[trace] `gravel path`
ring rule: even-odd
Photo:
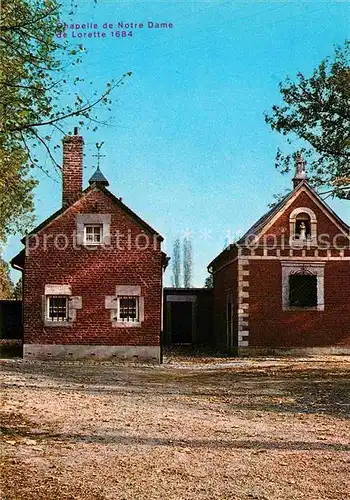
[[[258,359],[244,360],[169,358],[163,366],[99,363],[26,362],[19,360],[1,360],[2,376],[1,438],[1,499],[51,500],[154,499],[294,499],[348,499],[350,489],[349,474],[349,360],[344,357],[324,357],[311,359]]]

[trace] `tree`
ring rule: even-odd
[[[193,252],[192,243],[190,238],[184,238],[183,245],[183,284],[186,289],[192,287],[192,278],[193,256]]]
[[[349,196],[350,184],[350,68],[349,64],[350,42],[346,41],[343,47],[336,48],[333,60],[324,59],[309,78],[298,72],[295,84],[288,78],[285,82],[280,84],[280,90],[284,102],[282,106],[276,105],[272,107],[272,114],[265,116],[265,121],[274,130],[288,137],[286,142],[293,145],[293,153],[283,153],[279,148],[276,157],[276,166],[283,174],[294,168],[295,150],[294,138],[300,139],[305,146],[299,148],[307,162],[311,181],[315,187],[329,186],[334,196],[343,197]]]
[[[36,184],[33,178],[28,175],[29,169],[26,163],[27,157],[25,152],[18,142],[14,141],[10,144],[4,145],[4,137],[0,136],[0,167],[1,171],[0,182],[0,241],[5,241],[8,235],[17,231],[26,233],[33,223],[33,190]]]
[[[69,132],[70,119],[78,119],[80,125],[95,129],[98,122],[95,112],[96,106],[100,104],[110,106],[112,90],[123,84],[130,72],[126,73],[120,78],[107,83],[105,90],[100,93],[96,90],[88,98],[83,97],[82,86],[84,80],[81,76],[71,77],[74,67],[82,63],[82,56],[85,51],[83,45],[71,47],[68,39],[58,37],[57,33],[62,34],[65,28],[58,28],[60,10],[60,6],[57,0],[2,0],[0,31],[1,58],[0,95],[0,125],[1,169],[3,181],[11,188],[6,194],[6,210],[0,219],[0,238],[16,229],[18,224],[28,224],[27,214],[33,210],[33,199],[31,194],[35,184],[29,173],[30,167],[37,166],[50,176],[50,169],[43,168],[39,161],[37,151],[43,150],[56,168],[60,171],[60,166],[54,155],[55,149],[61,146],[53,146],[52,141]],[[67,105],[62,104],[62,96],[71,96],[71,103]],[[3,202],[3,186],[0,195]]]
[[[9,267],[8,263],[3,260],[1,256],[0,257],[0,299],[11,299],[13,296],[13,284],[10,277]]]
[[[13,289],[13,298],[16,300],[22,300],[23,292],[23,287],[22,278],[19,278],[19,279],[16,283]]]
[[[177,288],[181,287],[181,250],[180,239],[176,238],[173,245],[172,264],[172,286]]]
[[[212,289],[214,285],[214,282],[213,275],[211,274],[206,278],[204,287],[210,289]]]

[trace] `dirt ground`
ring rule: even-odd
[[[2,375],[1,439],[1,499],[51,500],[154,499],[313,499],[348,499],[350,490],[349,471],[349,359],[340,356],[305,359],[215,359],[168,358],[162,366],[102,363],[24,362],[20,360],[1,360]]]

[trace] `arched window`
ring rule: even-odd
[[[299,243],[304,241],[309,242],[313,244],[317,244],[317,220],[315,215],[313,211],[305,207],[301,207],[294,210],[290,215],[289,221],[290,223],[290,237],[292,242],[297,242]]]

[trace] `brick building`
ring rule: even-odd
[[[107,189],[108,182],[98,168],[89,181],[89,187],[82,191],[83,175],[83,138],[76,133],[63,140],[63,186],[62,207],[24,238],[25,249],[12,260],[12,266],[23,271],[24,291],[23,295],[24,315],[24,358],[94,358],[132,357],[159,360],[162,307],[162,278],[167,259],[161,248],[162,237]]]
[[[297,353],[322,352],[346,353],[350,351],[350,249],[349,226],[337,216],[308,183],[303,161],[300,155],[297,161],[294,188],[284,199],[254,224],[239,241],[229,246],[212,261],[207,268],[214,276],[214,335],[217,343],[221,348],[234,353],[267,353],[273,350],[289,351]]]

